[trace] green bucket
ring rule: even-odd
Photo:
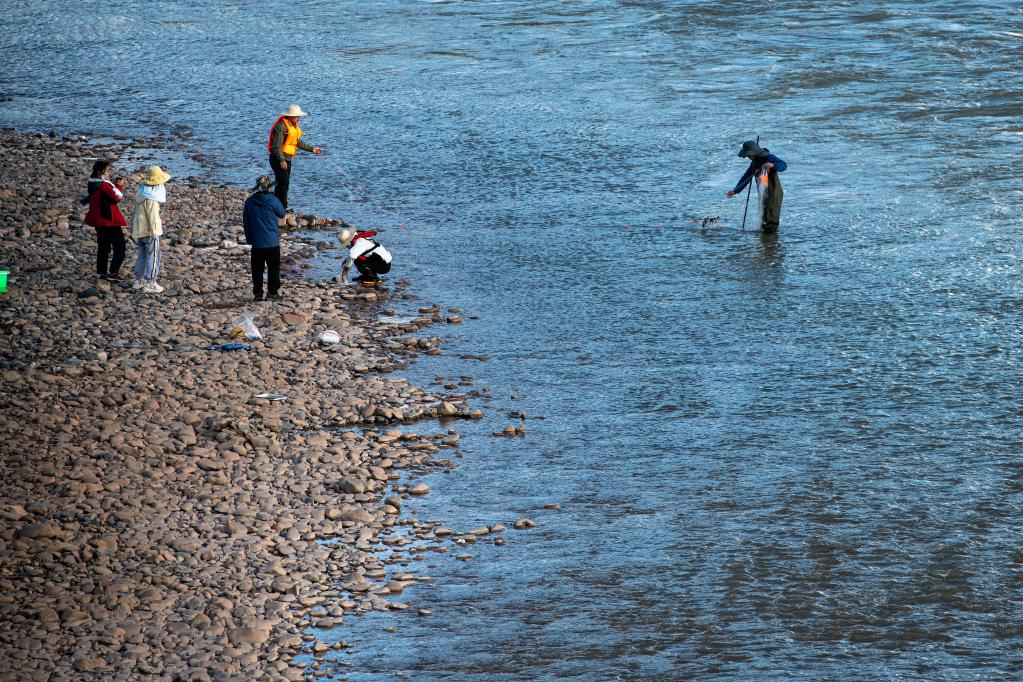
[[[0,293],[5,293],[7,290],[7,280],[9,272],[8,270],[0,270]]]

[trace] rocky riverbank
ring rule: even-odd
[[[440,306],[420,307],[418,317],[397,322],[386,298],[409,298],[402,281],[390,291],[303,281],[297,277],[306,256],[326,242],[286,234],[282,247],[288,267],[280,301],[252,303],[240,219],[245,190],[172,182],[162,214],[166,225],[162,295],[141,295],[126,284],[95,280],[95,237],[78,202],[94,158],[118,158],[122,148],[0,131],[0,267],[11,269],[9,291],[0,296],[0,389],[5,403],[0,421],[0,516],[4,517],[0,580],[0,680],[104,679],[299,679],[326,674],[317,663],[305,667],[294,660],[301,652],[325,653],[309,629],[340,626],[350,613],[409,608],[395,596],[417,581],[413,562],[425,551],[490,539],[501,545],[500,524],[460,533],[402,516],[402,500],[430,489],[410,478],[436,467],[450,466],[459,438],[448,419],[482,417],[466,403],[474,394],[463,384],[431,392],[391,373],[420,352],[439,353],[440,339],[422,333],[431,323],[459,321],[456,310],[442,313]],[[234,317],[250,312],[263,337],[239,352],[206,349],[229,342]],[[129,217],[140,168],[118,167],[130,177],[123,212]],[[339,221],[300,215],[301,227],[334,231]],[[342,342],[324,346],[318,336],[327,329],[338,331]],[[134,263],[131,245],[122,274]],[[280,393],[283,401],[255,396]]]

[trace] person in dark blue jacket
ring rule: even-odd
[[[787,168],[787,164],[754,141],[745,141],[737,156],[750,159],[750,164],[735,187],[726,193],[729,198],[741,192],[752,179],[760,174],[761,170],[767,170],[767,179],[766,194],[762,200],[763,211],[761,218],[761,225],[764,233],[772,233],[777,231],[779,226],[782,200],[784,195],[778,174]]]
[[[264,267],[267,271],[267,300],[280,298],[280,232],[278,220],[286,215],[285,210],[279,199],[272,194],[273,181],[266,174],[258,178],[252,194],[245,202],[243,212],[243,227],[246,240],[251,246],[251,266],[254,300],[259,301],[263,300],[263,281]]]

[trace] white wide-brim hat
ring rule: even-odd
[[[299,105],[295,104],[290,104],[287,109],[282,115],[286,117],[299,117],[308,116],[307,112],[304,112]]]
[[[339,233],[338,236],[339,241],[342,247],[347,248],[357,231],[353,228],[346,228]]]

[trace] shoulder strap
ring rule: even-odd
[[[373,246],[360,254],[357,258],[362,259],[367,256],[380,246],[379,243],[374,240],[364,237],[365,240],[373,244]]]

